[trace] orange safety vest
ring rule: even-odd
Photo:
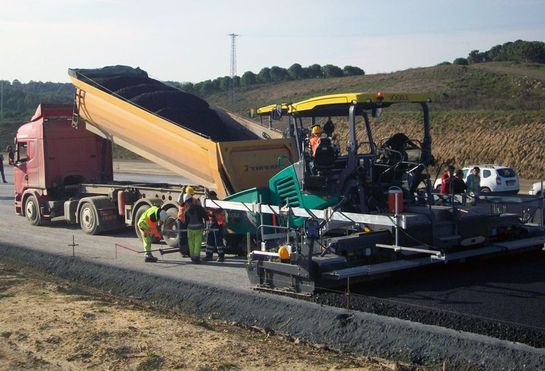
[[[141,232],[145,234],[150,234],[155,236],[160,239],[161,235],[158,230],[157,222],[153,222],[150,218],[151,215],[154,214],[156,215],[156,219],[158,218],[158,214],[159,208],[155,206],[152,206],[141,215],[138,221],[138,226]]]
[[[210,209],[209,212],[209,219],[212,224],[215,223],[220,226],[226,225],[225,224],[226,220],[225,213],[223,209]]]
[[[185,222],[185,203],[183,203],[178,206],[178,210],[177,219],[183,223]]]
[[[320,140],[320,136],[319,135],[315,135],[311,137],[309,142],[310,144],[311,152],[313,158],[314,156]]]

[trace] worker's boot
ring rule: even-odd
[[[225,261],[224,258],[224,254],[222,253],[220,254],[218,254],[218,259],[215,261],[219,262],[223,262]]]
[[[203,259],[203,261],[212,261],[213,259],[213,254],[211,253],[206,253],[206,255]]]
[[[180,247],[180,254],[181,254],[183,258],[185,258],[189,257],[189,253],[187,249],[187,247]]]
[[[151,253],[146,253],[145,262],[151,262],[153,263],[158,261],[158,258],[154,257]]]

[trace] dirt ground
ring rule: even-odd
[[[185,316],[146,306],[123,299],[110,297],[95,291],[73,286],[66,282],[0,261],[0,365],[0,369],[134,369],[138,370],[167,369],[221,370],[242,369],[261,370],[265,369],[286,370],[334,369],[385,370],[415,370],[416,368],[393,362],[365,357],[343,354],[279,335],[270,335],[256,329],[250,329],[200,316]]]

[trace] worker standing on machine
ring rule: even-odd
[[[225,213],[223,209],[219,208],[210,208],[208,211],[209,222],[207,240],[205,261],[211,261],[213,258],[213,252],[216,248],[218,255],[217,262],[224,262],[224,252],[223,231],[223,227],[225,224]],[[217,200],[217,196],[216,192],[212,191],[208,195],[211,200]]]
[[[146,252],[145,262],[157,262],[158,258],[154,257],[151,251],[151,247],[153,236],[160,240],[162,237],[159,231],[160,226],[167,220],[167,213],[156,206],[152,206],[144,212],[140,217],[137,223],[143,243],[145,252]]]
[[[200,263],[200,253],[202,242],[205,223],[207,216],[206,212],[199,202],[194,201],[192,196],[190,200],[189,197],[186,202],[185,215],[185,220],[187,224],[187,231],[189,251],[191,259],[193,263]]]
[[[315,125],[317,126],[312,127],[311,134],[312,135],[309,141],[310,148],[311,150],[311,154],[312,158],[314,158],[316,150],[318,146],[322,133],[322,129],[319,125]]]

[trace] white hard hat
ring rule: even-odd
[[[159,214],[159,220],[160,218],[161,222],[165,222],[167,220],[168,216],[167,212],[165,210],[161,210]]]
[[[183,195],[183,201],[184,203],[191,199],[192,197],[192,195],[187,193]]]

